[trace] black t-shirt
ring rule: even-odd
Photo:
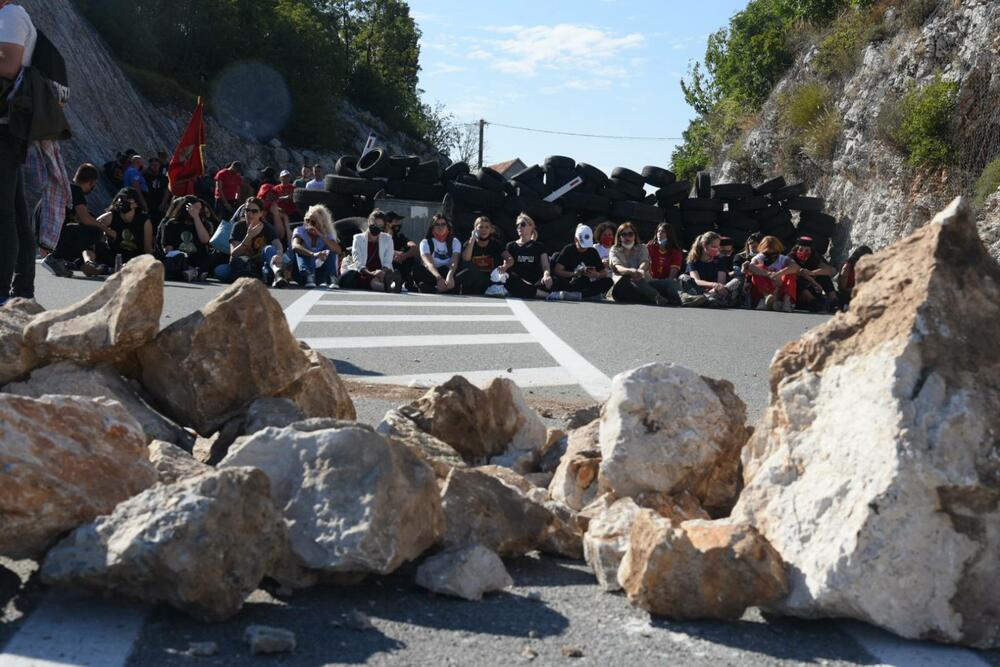
[[[260,258],[263,254],[264,248],[271,244],[278,237],[271,224],[264,222],[262,232],[256,236],[251,243],[252,252],[249,255],[254,258]],[[231,241],[237,243],[242,242],[247,234],[247,224],[245,220],[242,220],[234,226],[231,236]]]
[[[166,173],[162,171],[155,175],[148,171],[144,174],[148,185],[148,192],[144,194],[151,213],[158,211],[168,190],[168,181]]]
[[[491,273],[494,269],[502,264],[502,255],[504,248],[500,242],[493,238],[490,238],[485,248],[477,242],[473,241],[473,246],[471,264],[477,270],[486,273]]]
[[[137,210],[130,223],[125,221],[118,212],[112,212],[112,221],[110,226],[114,231],[116,235],[114,240],[109,239],[108,245],[113,253],[122,255],[123,261],[127,261],[145,253],[145,224],[149,219],[145,212]]]
[[[510,271],[530,283],[535,283],[541,280],[543,273],[541,258],[545,253],[543,245],[535,239],[522,246],[516,241],[509,242],[505,250],[515,259]]]
[[[734,261],[734,256],[724,256],[720,255],[717,259],[718,264],[722,270],[726,272],[727,276],[733,271]]]
[[[392,237],[393,239],[394,251],[405,252],[409,249],[408,245],[410,241],[403,232],[399,232]]]
[[[593,268],[599,271],[604,269],[603,262],[598,252],[595,248],[588,248],[580,252],[575,243],[566,245],[559,253],[557,262],[567,271],[575,271],[581,266]]]
[[[171,219],[166,219],[158,227],[158,245],[166,252],[173,250],[185,253],[189,258],[194,259],[210,252],[210,248],[201,242],[198,237],[196,228],[193,221],[179,221]],[[210,235],[213,231],[210,222],[201,221]]]
[[[86,197],[81,187],[75,183],[71,183],[71,205],[66,210],[65,224],[81,224],[76,215],[76,207],[80,205],[87,205]]]
[[[718,272],[726,270],[717,259],[708,261],[698,260],[687,264],[686,272],[689,274],[696,271],[701,280],[712,282],[718,282]]]
[[[789,259],[797,264],[801,268],[811,271],[819,269],[821,265],[820,260],[815,251],[811,253],[809,258],[804,262],[801,261],[796,257],[794,253],[788,253],[787,255]]]

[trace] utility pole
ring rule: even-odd
[[[478,168],[483,169],[484,153],[484,129],[486,123],[484,119],[480,119],[478,124],[479,130],[478,162]]]

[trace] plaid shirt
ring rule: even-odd
[[[29,189],[40,192],[38,234],[37,244],[44,249],[52,252],[58,243],[65,217],[72,198],[69,180],[58,143],[53,141],[41,141],[32,143],[29,149],[24,171],[25,182]]]

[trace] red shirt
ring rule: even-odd
[[[225,198],[228,202],[233,202],[238,199],[243,182],[242,176],[235,171],[227,168],[221,170],[215,175],[216,187],[216,196]]]
[[[272,188],[278,197],[289,197],[293,194],[295,187],[292,183],[284,184],[279,183]],[[297,210],[295,205],[290,198],[286,200],[279,200],[278,204],[290,217],[294,215]]]
[[[650,259],[650,272],[653,279],[664,279],[670,277],[670,268],[675,267],[682,268],[683,264],[683,254],[681,250],[669,250],[665,251],[661,249],[658,243],[651,241],[647,246]]]

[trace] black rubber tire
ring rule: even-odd
[[[515,195],[537,198],[544,198],[549,194],[547,189],[545,186],[543,181],[537,180],[539,181],[521,182],[517,183],[515,189]]]
[[[742,250],[750,233],[750,231],[741,228],[725,227],[721,227],[717,230],[720,236],[732,239],[734,247],[737,251]]]
[[[389,158],[390,163],[403,168],[407,168],[414,167],[420,164],[421,158],[415,155],[408,155],[404,156],[400,155],[394,155]]]
[[[517,216],[521,213],[525,213],[538,223],[540,223],[559,218],[563,213],[562,207],[558,203],[547,202],[539,198],[521,195],[514,197],[509,197],[506,202],[505,208],[506,212],[513,216]]]
[[[325,185],[329,192],[348,195],[360,195],[369,197],[373,197],[378,191],[384,188],[384,182],[380,180],[333,175],[327,175],[324,180]]]
[[[576,177],[575,167],[569,170],[560,168],[549,167],[547,166],[545,170],[545,187],[551,192],[561,187]]]
[[[459,175],[453,182],[461,183],[467,185],[475,187],[480,187],[477,177],[474,174],[468,173]]]
[[[819,197],[795,196],[786,201],[786,205],[790,210],[801,211],[818,212],[823,210],[825,206],[825,200]]]
[[[706,171],[701,171],[696,174],[694,186],[694,196],[706,199],[712,197],[712,182],[710,173]]]
[[[676,177],[674,173],[665,169],[650,165],[642,169],[641,175],[646,184],[658,188],[664,188],[673,185],[676,181]]]
[[[660,189],[655,193],[660,206],[665,207],[677,204],[687,198],[691,187],[690,182],[686,181],[680,181]]]
[[[781,239],[785,239],[797,233],[789,215],[788,217],[780,216],[761,225],[761,231],[764,235],[775,236]]]
[[[611,173],[611,177],[619,180],[628,182],[641,187],[645,185],[645,181],[642,175],[630,169],[623,167],[615,167]]]
[[[360,217],[356,216],[339,219],[334,222],[334,227],[338,240],[343,245],[350,245],[354,235],[362,232],[367,229],[368,221],[366,217]]]
[[[613,184],[610,184],[606,187],[605,187],[601,194],[613,202],[621,201],[625,201],[627,198],[624,192],[619,188]]]
[[[733,200],[747,197],[751,197],[754,195],[752,186],[744,183],[728,183],[726,184],[718,184],[712,186],[713,196],[719,199]]]
[[[610,212],[612,204],[611,200],[602,195],[593,194],[572,190],[555,201],[565,210],[576,211],[585,213],[600,214],[606,215]]]
[[[507,181],[500,173],[488,167],[484,167],[476,172],[476,177],[480,187],[496,192],[505,192]]]
[[[571,170],[575,169],[576,163],[574,159],[568,157],[556,155],[545,157],[544,164],[545,171],[548,172],[550,168],[558,170]]]
[[[304,188],[297,188],[293,191],[292,200],[298,209],[304,212],[307,207],[314,205],[322,205],[331,208],[340,200],[334,199],[332,193],[326,190],[308,190]]]
[[[787,185],[785,178],[782,175],[766,181],[754,189],[754,194],[760,196],[773,194],[773,193]]]
[[[744,230],[748,232],[758,231],[760,228],[760,222],[750,217],[738,212],[726,212],[719,215],[718,225],[723,228]]]
[[[646,192],[642,185],[637,185],[631,182],[614,177],[609,179],[612,186],[623,192],[626,198],[633,201],[640,202],[644,200],[646,196]]]
[[[540,165],[533,165],[519,172],[511,177],[511,180],[519,183],[535,181],[544,179],[545,171]]]
[[[782,210],[787,210],[777,204],[772,204],[765,208],[750,212],[749,215],[762,222],[772,219],[781,213]]]
[[[336,163],[334,169],[334,174],[342,176],[357,177],[356,167],[357,167],[358,156],[342,156]]]
[[[665,214],[665,221],[673,227],[674,227],[675,231],[679,230],[683,225],[683,220],[682,213],[675,207],[664,208]]]
[[[433,160],[429,160],[409,168],[406,173],[406,180],[417,183],[430,184],[434,184],[439,182],[441,174],[440,164]]]
[[[682,225],[682,229],[685,234],[691,234],[697,236],[709,231],[714,231],[717,227],[716,223],[712,222],[708,222],[706,223],[694,223],[686,225]]]
[[[656,229],[661,222],[649,222],[632,220],[633,224],[638,234],[637,242],[644,244],[651,240],[655,237]]]
[[[390,161],[385,149],[379,148],[375,148],[360,158],[357,163],[356,170],[359,176],[366,178],[373,178],[383,176],[388,170]]]
[[[810,211],[803,211],[800,215],[800,222],[798,228],[801,230],[806,229],[820,236],[831,237],[835,235],[837,224],[837,219],[833,216],[826,213]]]
[[[478,187],[457,182],[453,182],[447,186],[447,190],[455,197],[456,201],[477,209],[484,209],[503,208],[505,197],[502,192],[497,192]]]
[[[611,209],[611,215],[616,218],[638,222],[646,222],[657,223],[665,221],[665,214],[662,208],[647,205],[643,203],[637,202],[623,201],[625,202],[616,202]]]
[[[724,203],[720,200],[716,199],[692,199],[688,198],[680,201],[680,211],[710,211],[718,213],[723,211],[724,207]]]
[[[711,211],[695,211],[682,211],[682,216],[683,226],[686,228],[699,225],[716,225],[718,218],[718,214]]]
[[[385,187],[386,193],[394,197],[419,201],[434,202],[439,202],[443,199],[445,192],[445,186],[397,180],[387,180]]]
[[[771,199],[774,201],[785,201],[796,196],[805,195],[808,190],[808,186],[803,182],[791,184],[775,190],[771,195]]]
[[[603,171],[587,163],[579,163],[576,168],[577,173],[587,184],[591,184],[598,189],[594,192],[598,192],[609,184],[609,178]]]
[[[816,235],[812,235],[813,241],[813,249],[814,253],[825,257],[829,250],[831,243],[831,238],[826,236]]]
[[[760,196],[750,196],[745,198],[729,202],[729,210],[734,211],[753,211],[767,208],[770,203],[766,197]]]
[[[446,168],[442,172],[441,179],[442,183],[446,184],[456,180],[459,176],[470,173],[470,168],[468,164],[464,162],[456,162]]]

